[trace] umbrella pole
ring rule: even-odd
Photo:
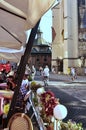
[[[15,108],[17,97],[17,96],[19,93],[20,88],[24,73],[25,73],[25,68],[28,61],[28,59],[30,55],[33,44],[37,31],[40,21],[41,20],[39,20],[35,27],[31,30],[30,36],[28,41],[26,47],[24,54],[21,58],[21,60],[17,71],[16,80],[17,86],[14,93],[11,103],[9,112],[8,112],[6,125],[7,127],[8,122],[11,117],[15,112]]]

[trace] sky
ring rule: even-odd
[[[51,43],[52,41],[52,12],[50,8],[42,17],[40,23],[40,28],[43,33],[43,37],[47,42]],[[55,4],[52,6],[55,6],[59,1],[60,0],[56,0]]]
[[[51,29],[52,25],[52,13],[51,9],[47,11],[47,13],[42,16],[40,23],[40,25],[39,25],[41,30],[43,33],[43,37],[47,42],[51,43],[52,41],[52,27]]]
[[[47,42],[51,43],[52,41],[52,12],[50,8],[42,17],[40,21],[39,28],[40,26],[40,29],[43,33],[43,37],[46,41]],[[53,6],[58,3],[58,0],[56,0],[55,4]],[[29,33],[30,35],[30,30]],[[28,39],[28,38],[27,37],[27,39]],[[26,39],[26,41],[27,41],[27,40]]]
[[[51,43],[52,41],[52,27],[51,29],[52,25],[52,12],[50,8],[42,17],[40,21],[39,28],[40,26],[40,30],[44,33],[42,35],[43,37],[46,41],[47,42]],[[30,35],[31,30],[28,30],[27,33],[27,38],[26,43],[27,43],[29,35]]]

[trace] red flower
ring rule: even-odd
[[[40,97],[43,108],[43,109],[45,112],[46,116],[52,116],[53,114],[53,110],[55,106],[59,103],[55,97],[53,92],[49,91],[44,92],[42,95],[41,93],[41,97]]]

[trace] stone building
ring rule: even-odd
[[[86,66],[86,0],[60,0],[59,3],[52,8],[52,15],[53,23],[52,27],[54,31],[55,32],[51,34],[55,35],[53,36],[52,47],[52,65],[56,66],[57,70],[57,72],[61,72],[65,74],[66,74],[70,73],[68,72],[69,68],[73,66],[77,68],[78,74],[83,73]]]
[[[37,35],[34,41],[33,46],[31,51],[31,55],[29,61],[30,66],[33,65],[35,65],[36,69],[40,69],[39,68],[41,65],[44,69],[45,65],[46,65],[50,66],[48,67],[51,68],[51,47],[50,43],[49,43],[44,39],[43,38],[42,34],[43,34],[40,29],[41,28],[38,28]]]

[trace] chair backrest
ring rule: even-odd
[[[8,123],[7,128],[9,128],[9,130],[33,130],[33,127],[31,119],[24,113],[17,113],[13,115],[10,119]]]

